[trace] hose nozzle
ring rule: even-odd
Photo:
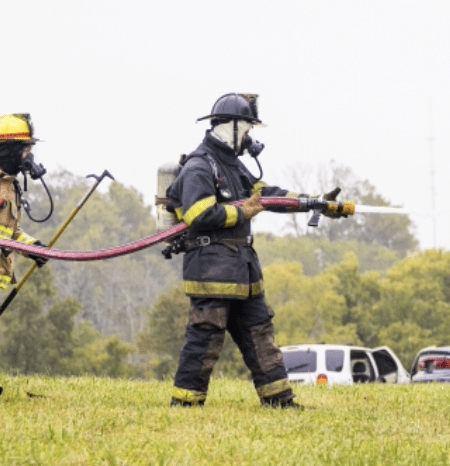
[[[329,201],[327,207],[324,212],[326,214],[332,214],[330,215],[336,214],[336,216],[351,216],[355,214],[355,202],[351,201]]]

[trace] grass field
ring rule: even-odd
[[[204,408],[168,408],[172,382],[148,382],[91,378],[0,377],[4,392],[0,399],[0,465],[20,465],[221,465],[450,465],[450,422],[449,385],[412,385],[408,386],[364,385],[349,387],[294,387],[298,401],[313,409],[300,412],[296,410],[273,410],[260,407],[251,382],[216,378],[211,382],[208,400]]]

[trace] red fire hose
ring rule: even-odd
[[[8,248],[26,254],[32,254],[41,257],[52,259],[71,261],[91,261],[108,259],[133,253],[152,246],[163,241],[171,239],[184,233],[187,229],[186,223],[180,223],[172,227],[160,232],[150,237],[136,241],[132,243],[110,249],[84,252],[58,250],[23,244],[15,241],[5,240],[0,240],[0,248]],[[306,212],[314,208],[314,206],[306,205],[303,198],[265,197],[260,199],[260,204],[265,207],[284,207],[291,208],[298,212],[302,211]],[[241,205],[244,201],[233,202],[234,207]]]

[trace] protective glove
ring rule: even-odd
[[[48,258],[41,257],[33,254],[28,254],[28,257],[33,260],[34,260],[38,268],[40,268],[44,266],[48,261]],[[46,245],[45,245],[38,240],[32,244],[35,246],[44,247],[46,247]]]
[[[242,209],[244,216],[245,219],[248,220],[252,218],[262,211],[264,210],[264,208],[259,202],[261,197],[261,193],[256,193],[250,198],[245,201],[240,208]]]
[[[337,187],[331,191],[330,192],[323,195],[323,199],[327,201],[336,201],[337,196],[338,196],[341,191],[341,188]],[[348,215],[345,215],[336,211],[336,209],[329,209],[331,210],[326,210],[322,213],[327,217],[335,219],[343,217],[347,219]]]

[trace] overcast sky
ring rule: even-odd
[[[267,146],[261,156],[266,182],[288,188],[285,170],[299,162],[313,166],[329,163],[332,159],[351,168],[358,177],[369,180],[386,199],[418,213],[410,216],[417,226],[417,235],[423,248],[437,246],[450,249],[450,208],[447,201],[450,164],[450,1],[446,0],[339,0],[247,0],[209,1],[99,0],[27,0],[2,4],[1,113],[31,112],[37,136],[46,141],[36,146],[35,155],[51,172],[62,167],[80,176],[109,170],[117,180],[142,192],[147,203],[154,204],[157,168],[162,162],[177,161],[180,154],[194,150],[201,140],[208,123],[195,123],[196,118],[208,114],[217,98],[230,91],[260,94],[260,117],[268,126],[253,135]],[[433,158],[437,216],[435,242],[433,233],[431,154]],[[257,229],[273,228],[275,214],[264,213],[256,222]]]

